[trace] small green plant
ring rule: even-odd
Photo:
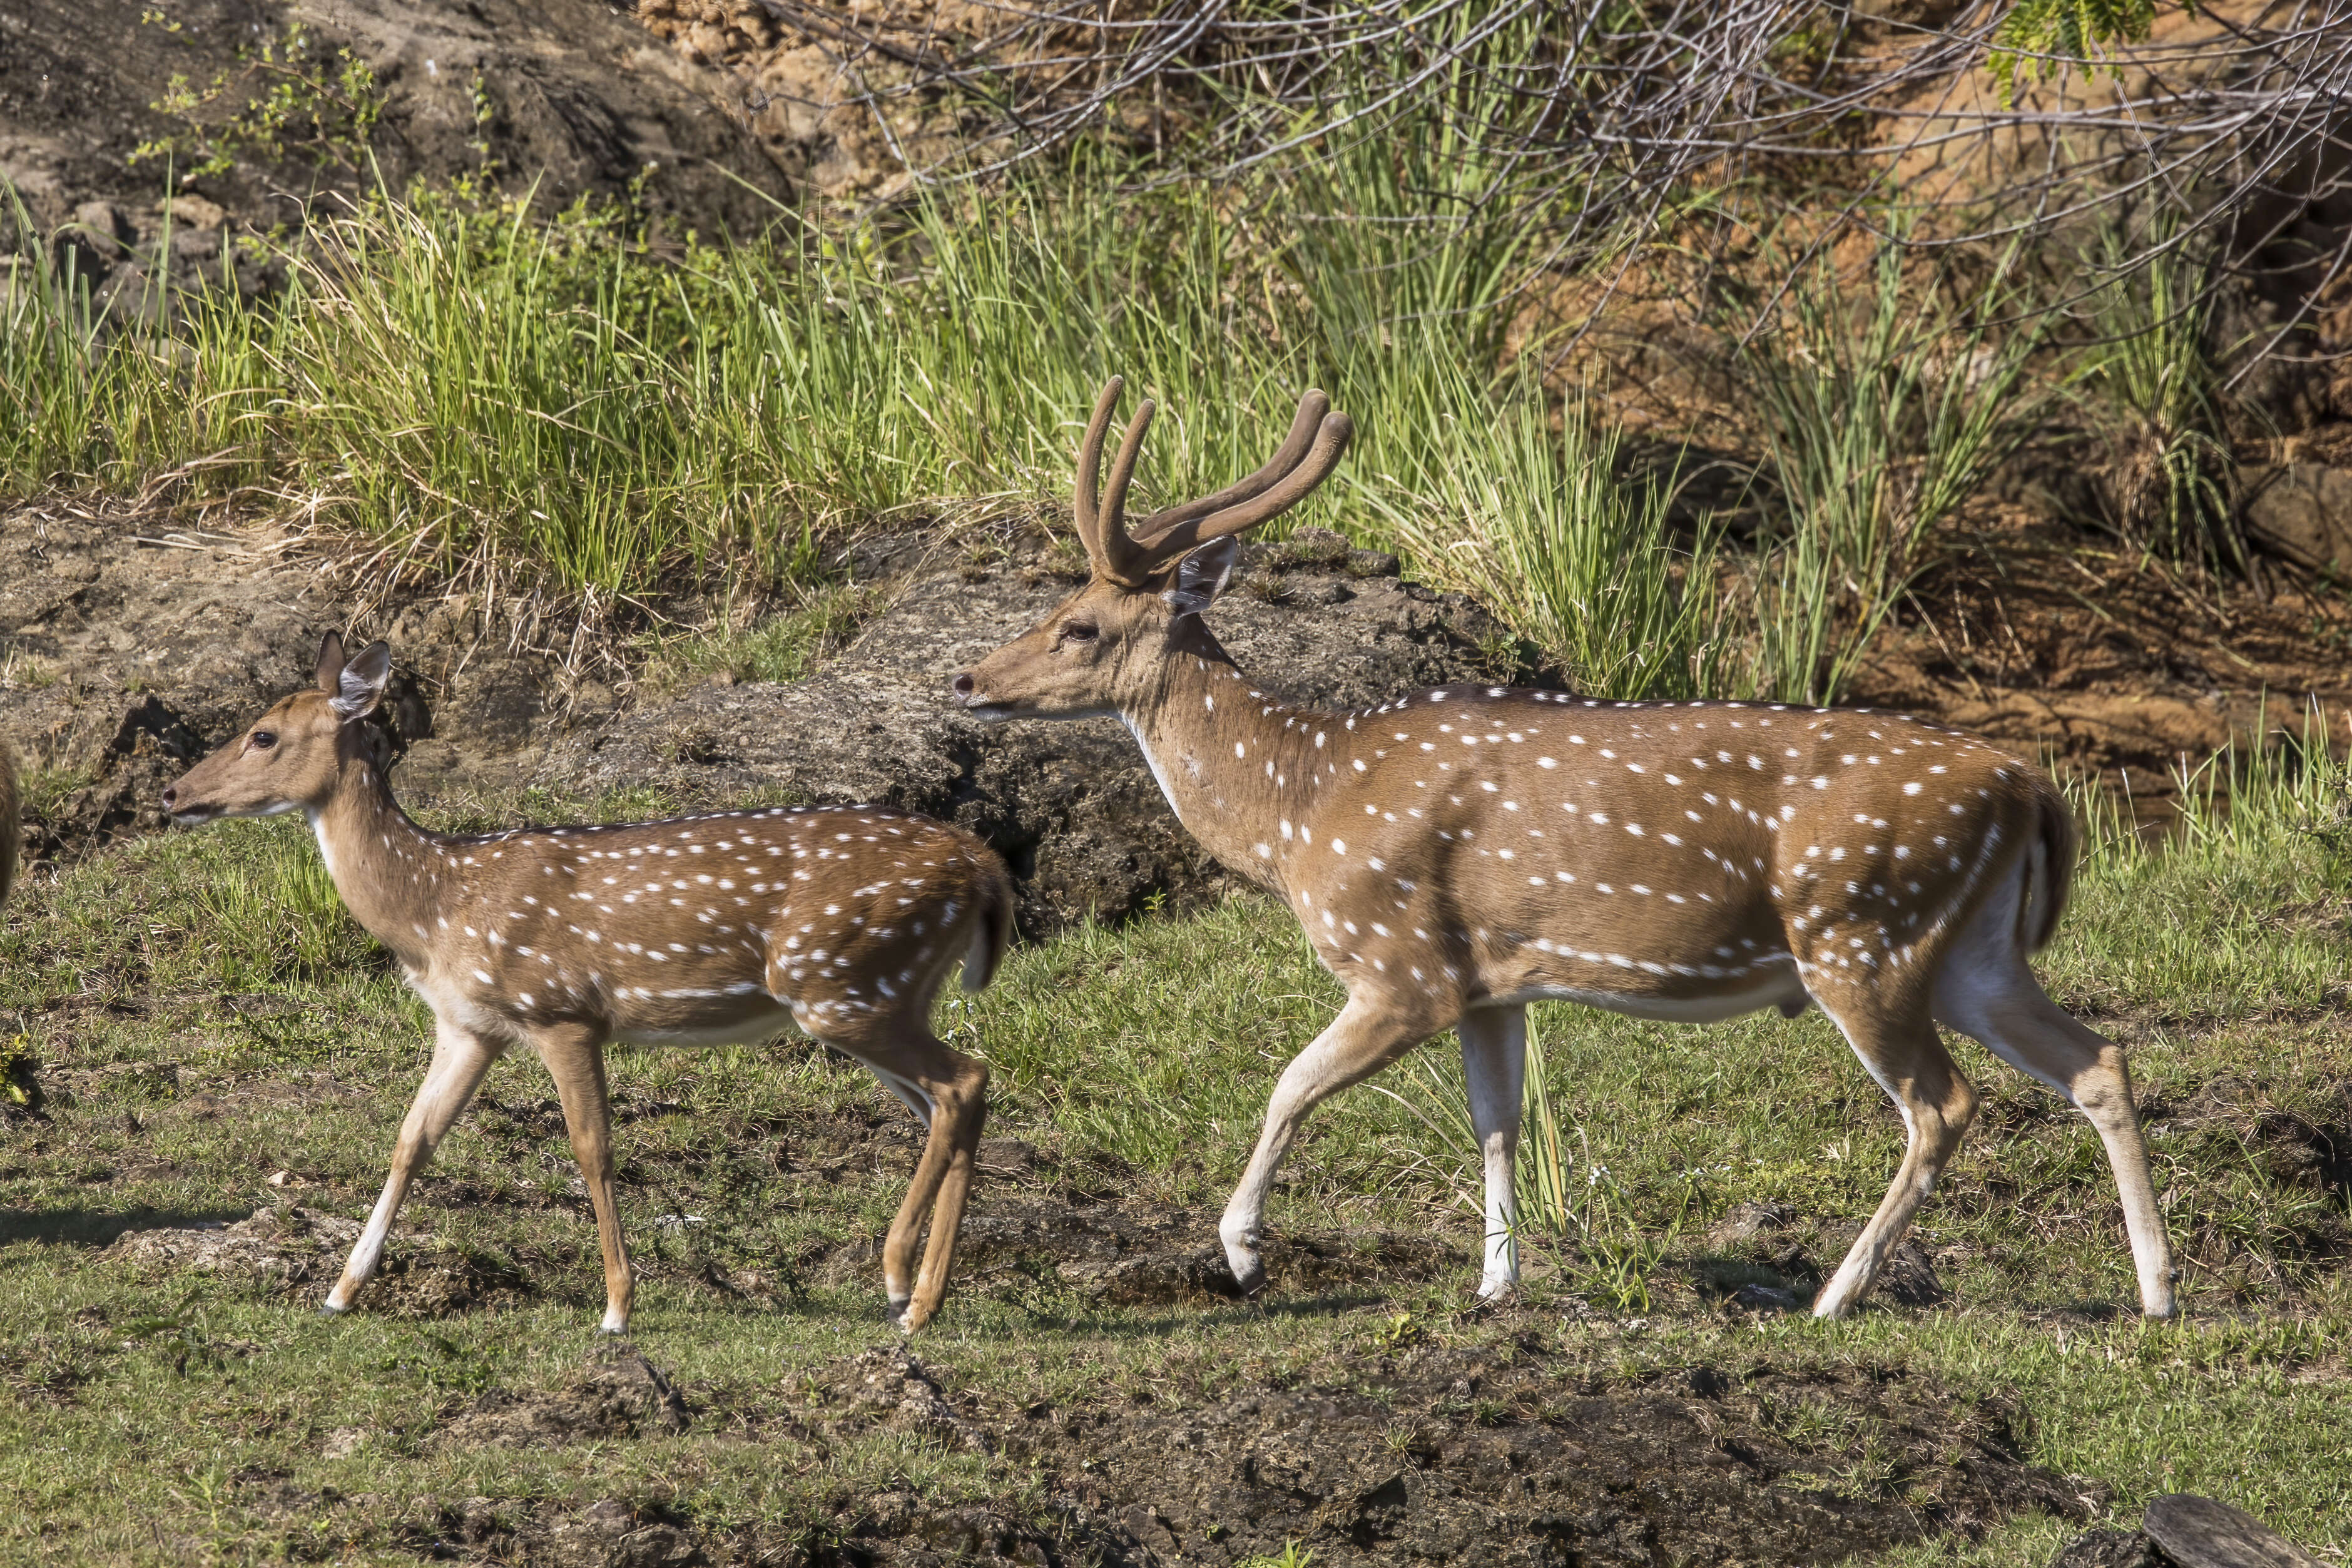
[[[1238,1561],[1235,1568],[1308,1568],[1314,1560],[1314,1552],[1301,1548],[1295,1540],[1287,1540],[1279,1554],[1258,1554]]]
[[[1997,81],[2004,108],[2013,103],[2018,67],[2030,61],[2042,80],[2079,65],[2094,72],[2115,46],[2144,42],[2151,29],[2157,8],[2156,0],[2017,0],[1996,29],[1987,64]],[[2184,0],[2183,9],[2195,15],[2195,0]],[[2113,60],[2105,61],[2112,73]]]
[[[128,163],[168,162],[183,186],[229,172],[242,157],[278,163],[298,158],[354,174],[362,168],[385,102],[373,68],[345,47],[329,51],[297,20],[257,45],[240,48],[237,67],[219,72],[201,88],[182,72],[170,76],[163,96],[149,107],[176,123],[174,132],[142,142],[130,153]],[[181,25],[152,7],[142,20],[176,33]]]
[[[37,1067],[28,1036],[20,1030],[12,1037],[0,1040],[0,1098],[20,1108],[30,1110],[38,1108],[42,1092],[35,1071]]]
[[[681,676],[723,672],[735,680],[789,682],[806,677],[824,658],[838,649],[883,603],[879,590],[866,584],[837,584],[812,590],[796,607],[740,632],[716,631],[689,643],[669,659]]]

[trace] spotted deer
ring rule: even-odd
[[[928,1140],[882,1252],[890,1314],[909,1332],[934,1316],[945,1289],[984,1116],[987,1068],[943,1045],[929,1029],[931,1002],[958,963],[968,991],[988,984],[1010,940],[1012,891],[1005,868],[991,850],[956,827],[878,806],[803,807],[730,812],[626,825],[533,827],[461,837],[425,831],[394,800],[365,720],[382,702],[392,656],[380,640],[346,660],[341,637],[330,633],[320,650],[315,687],[286,698],[163,793],[163,805],[177,824],[303,811],[340,895],[354,917],[392,952],[436,1020],[433,1059],[398,1137],[388,1181],[324,1308],[341,1313],[370,1278],[407,1188],[500,1055],[521,1045],[536,1050],[552,1077],[597,1224],[607,1286],[604,1331],[625,1331],[634,1283],[615,1205],[604,1047],[613,1041],[685,1046],[764,1041],[793,1026],[866,1066],[928,1126]],[[929,1245],[915,1268],[927,1216]]]
[[[1761,1009],[1822,1007],[1903,1115],[1908,1145],[1891,1188],[1813,1307],[1841,1316],[1864,1294],[1955,1152],[1978,1101],[1937,1034],[1940,1022],[2063,1093],[2098,1130],[2118,1184],[2146,1314],[2174,1311],[2172,1269],[2123,1052],[2052,1003],[2027,962],[2051,936],[2067,896],[2077,841],[2065,805],[2040,772],[1955,729],[1894,713],[1736,702],[1606,702],[1546,690],[1459,684],[1347,712],[1300,707],[1249,681],[1203,618],[1228,582],[1241,534],[1293,506],[1332,472],[1350,438],[1350,422],[1311,391],[1273,461],[1231,489],[1125,523],[1125,500],[1152,404],[1135,415],[1097,502],[1099,457],[1121,386],[1114,378],[1096,406],[1078,455],[1075,514],[1092,578],[1032,629],[953,679],[954,700],[981,721],[1113,715],[1129,727],[1176,815],[1212,854],[1286,900],[1348,998],[1335,1020],[1280,1074],[1254,1152],[1219,1227],[1231,1267],[1244,1289],[1261,1289],[1263,1206],[1277,1165],[1312,1109],[1449,1026],[1458,1034],[1486,1184],[1483,1296],[1517,1282],[1512,1167],[1521,1107],[1527,1005],[1553,997],[1654,1019],[1713,1023]]]

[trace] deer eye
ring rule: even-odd
[[[1091,642],[1098,637],[1098,628],[1093,624],[1082,622],[1071,622],[1065,625],[1061,630],[1062,640],[1076,642]]]
[[[250,733],[249,744],[253,749],[263,750],[269,749],[275,745],[277,739],[275,733],[265,730],[257,730]]]

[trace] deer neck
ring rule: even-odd
[[[1274,890],[1282,891],[1283,844],[1312,811],[1316,796],[1332,783],[1334,770],[1347,767],[1345,717],[1288,703],[1249,680],[1214,644],[1169,658],[1147,699],[1124,707],[1118,714],[1139,743],[1166,798],[1187,831],[1220,861]]]
[[[433,940],[457,889],[444,845],[406,816],[374,763],[363,757],[348,764],[329,800],[308,814],[331,878],[351,914],[413,972],[429,970]]]

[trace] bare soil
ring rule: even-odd
[[[1851,700],[1933,714],[2032,754],[2049,754],[2082,770],[2129,769],[2136,794],[2168,793],[2168,770],[2265,731],[2301,734],[2301,710],[2312,700],[2352,722],[2352,608],[2331,584],[2270,565],[2262,586],[2189,575],[2116,547],[2112,541],[2007,509],[1986,527],[1961,539],[1922,577],[1892,629],[1875,644]],[[2352,742],[2352,729],[2330,733],[2332,746]]]
[[[736,1433],[803,1467],[876,1432],[912,1436],[1026,1477],[997,1504],[937,1503],[915,1489],[840,1491],[827,1518],[778,1539],[703,1529],[687,1513],[610,1500],[396,1499],[304,1493],[271,1475],[238,1476],[240,1502],[280,1517],[293,1541],[310,1528],[446,1560],[583,1564],[1241,1563],[1296,1544],[1331,1563],[1652,1564],[1660,1562],[1827,1563],[1949,1533],[1972,1537],[2021,1510],[2086,1519],[2100,1493],[2021,1461],[2021,1410],[1952,1394],[1919,1374],[1865,1364],[1698,1365],[1633,1381],[1593,1373],[1589,1343],[1641,1332],[1642,1323],[1506,1305],[1478,1311],[1475,1335],[1436,1334],[1401,1318],[1358,1352],[1286,1373],[1140,1384],[1062,1404],[960,1381],[902,1343],[866,1352],[774,1384],[679,1384],[638,1346],[599,1348],[559,1387],[452,1393],[418,1439],[427,1449],[608,1444],[689,1430]],[[1238,1302],[1206,1215],[1098,1195],[1103,1173],[1070,1172],[1025,1145],[1000,1139],[982,1153],[989,1174],[967,1226],[957,1287],[1061,1317],[1110,1306],[1167,1310],[1167,1328],[1219,1314],[1360,1312],[1402,1284],[1460,1269],[1465,1238],[1359,1229],[1284,1236],[1273,1248],[1271,1307]],[[113,1247],[144,1272],[238,1270],[247,1287],[312,1300],[355,1226],[287,1206],[228,1225],[131,1231]],[[420,1318],[510,1305],[498,1289],[430,1295],[461,1271],[412,1236],[395,1246],[366,1310]],[[893,1123],[857,1144],[854,1127],[832,1129],[818,1145],[859,1163],[912,1152]],[[870,1269],[867,1247],[815,1258],[817,1271]],[[356,1427],[326,1436],[339,1454],[388,1436]],[[1122,1331],[1155,1332],[1150,1315]]]

